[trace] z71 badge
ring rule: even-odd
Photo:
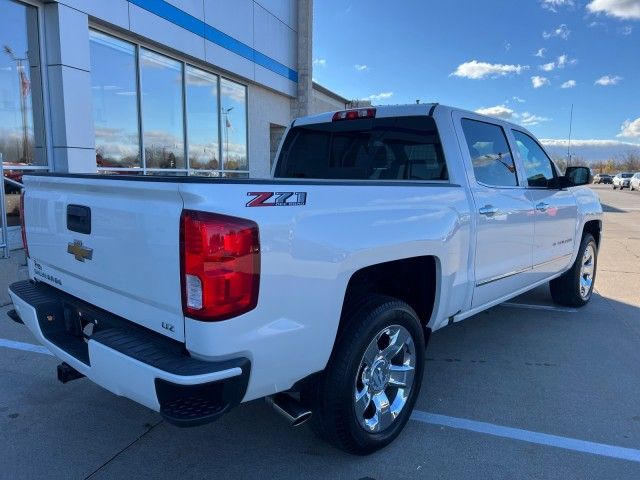
[[[246,195],[255,197],[246,204],[247,207],[265,207],[288,206],[299,206],[306,205],[306,200],[307,192],[248,192]]]

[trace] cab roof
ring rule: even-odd
[[[364,107],[355,107],[347,110],[362,110],[372,108],[376,110],[375,118],[384,118],[404,116],[418,116],[423,115],[432,116],[436,110],[440,113],[444,110],[445,115],[454,111],[466,114],[472,117],[477,117],[484,118],[493,123],[499,123],[521,128],[522,127],[513,123],[500,118],[487,116],[471,111],[459,108],[443,105],[436,103],[423,103],[419,104],[389,105]],[[338,110],[299,118],[293,121],[291,126],[297,126],[308,125],[331,122],[335,113],[344,111],[346,110]]]

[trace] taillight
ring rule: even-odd
[[[256,307],[258,298],[260,269],[259,232],[256,222],[244,219],[199,211],[185,210],[181,214],[180,235],[182,290],[183,311],[186,316],[205,321],[220,321],[245,313]]]
[[[24,188],[21,192],[20,199],[19,209],[22,240],[25,251],[27,257],[29,257],[29,253],[27,240],[26,233],[25,222],[24,203],[24,199],[25,193]]]
[[[363,109],[357,109],[340,111],[336,112],[333,116],[333,121],[350,120],[360,119],[367,118],[375,118],[376,114],[376,108],[365,108]]]

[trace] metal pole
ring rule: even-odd
[[[571,104],[570,123],[569,128],[568,149],[567,153],[568,161],[567,166],[571,166],[571,143],[572,129],[573,109],[573,104]]]
[[[8,259],[9,255],[8,234],[6,208],[5,201],[6,203],[5,190],[4,184],[5,184],[3,165],[3,155],[0,151],[0,222],[2,234],[2,243],[0,243],[0,247],[3,251],[2,258]]]

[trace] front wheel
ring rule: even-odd
[[[339,336],[324,374],[305,394],[313,412],[310,425],[319,436],[341,449],[350,453],[365,455],[380,449],[392,442],[400,433],[409,419],[420,390],[423,375],[425,342],[422,328],[416,314],[409,305],[399,300],[379,295],[371,295],[345,318],[346,326]]]
[[[591,234],[587,233],[583,235],[577,257],[571,269],[549,283],[552,297],[555,303],[565,306],[574,307],[582,307],[588,303],[592,295],[595,281],[597,266],[597,245],[594,238]]]

